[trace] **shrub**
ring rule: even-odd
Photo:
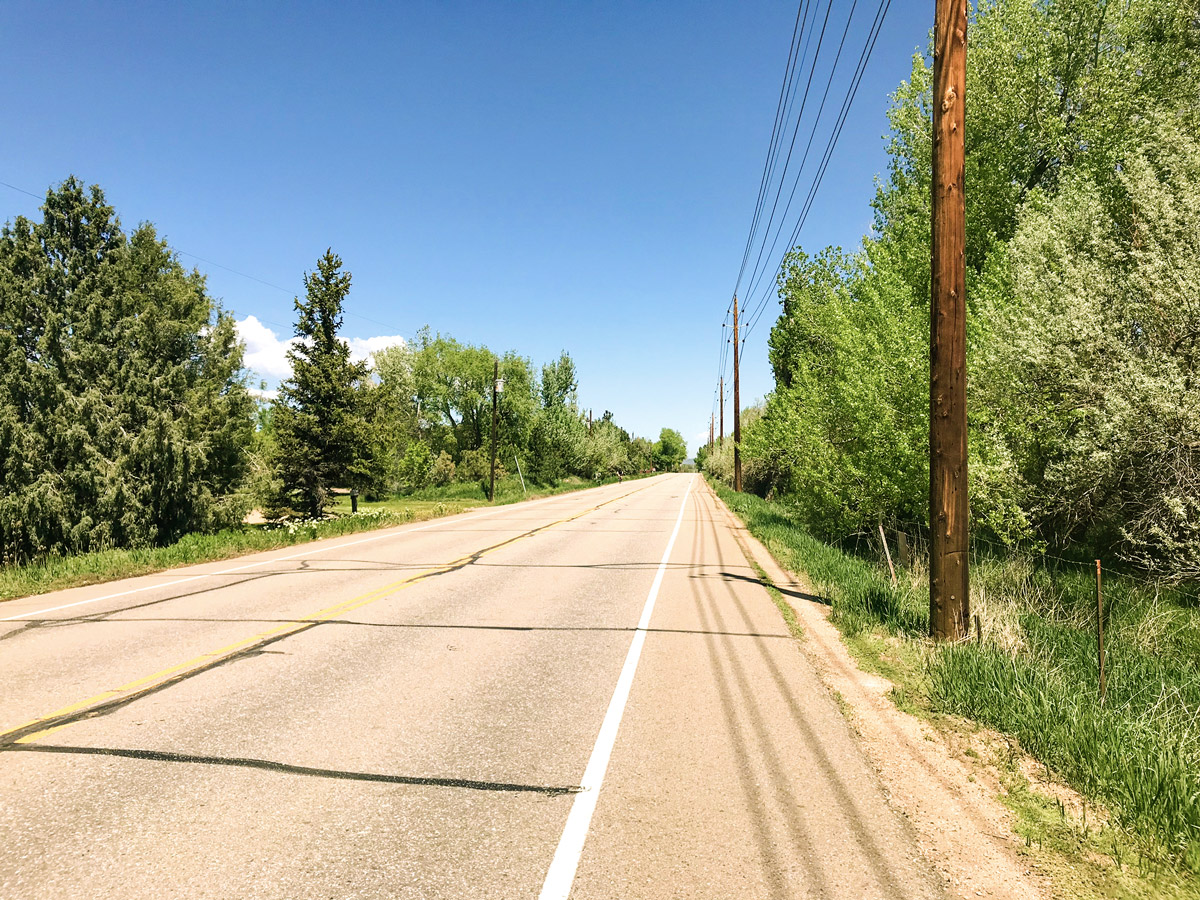
[[[430,480],[432,484],[439,486],[447,485],[455,480],[456,472],[456,466],[452,458],[446,451],[442,451],[434,461],[430,473]]]

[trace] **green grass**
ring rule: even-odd
[[[350,498],[340,496],[330,509],[335,517],[316,522],[306,520],[281,527],[250,525],[209,534],[192,534],[169,546],[92,552],[73,556],[53,556],[25,565],[0,567],[0,601],[157,572],[174,567],[220,560],[320,539],[388,527],[458,513],[469,508],[487,504],[485,495],[476,484],[454,484],[439,488],[431,488],[411,495],[370,502],[360,500],[358,515],[349,515]],[[596,486],[594,482],[571,478],[551,487],[529,485],[529,499]],[[517,477],[498,480],[496,503],[501,505],[526,499]]]
[[[456,503],[463,507],[488,505],[486,490],[478,482],[456,482],[447,485],[425,488],[406,495],[401,495],[378,501],[359,500],[359,510],[377,509],[396,510],[422,503]],[[616,477],[597,481],[589,481],[572,475],[553,486],[537,485],[525,480],[524,489],[518,476],[514,474],[497,479],[495,503],[501,505],[529,499],[534,499],[617,482]],[[340,514],[350,510],[350,498],[341,494],[331,508]],[[626,482],[635,479],[625,478]]]
[[[345,515],[317,522],[308,521],[281,527],[249,525],[208,534],[191,534],[168,546],[100,551],[70,556],[52,556],[26,565],[0,567],[0,601],[58,590],[152,573],[179,566],[215,561],[315,540],[403,524],[455,513],[465,508],[460,504],[426,501],[409,503],[395,510],[361,511],[357,516]]]
[[[928,625],[928,579],[919,563],[893,587],[883,565],[814,539],[784,503],[770,502],[714,484],[719,494],[785,567],[805,573],[831,605],[831,616],[861,664],[895,681],[897,701],[911,711],[934,716],[949,714],[976,721],[1015,738],[1018,744],[1085,797],[1109,810],[1113,826],[1104,833],[1116,871],[1150,872],[1168,896],[1200,895],[1200,746],[1200,605],[1194,590],[1157,588],[1127,576],[1105,576],[1108,692],[1104,704],[1097,697],[1094,574],[1075,567],[1048,568],[1020,556],[982,555],[972,563],[972,611],[980,615],[984,640],[937,647],[925,638]],[[1097,855],[1091,844],[1080,844],[1071,852]],[[1048,841],[1057,852],[1064,852],[1057,839]]]

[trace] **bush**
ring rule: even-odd
[[[413,441],[408,446],[400,464],[400,486],[402,491],[408,493],[425,487],[429,484],[433,461],[429,447],[421,441]]]
[[[452,458],[446,451],[442,451],[434,461],[430,473],[430,480],[433,485],[442,486],[452,483],[455,479],[456,473],[456,466]]]
[[[456,468],[456,480],[466,483],[477,482],[488,477],[490,469],[490,457],[487,451],[481,448],[476,450],[469,450],[462,453]]]

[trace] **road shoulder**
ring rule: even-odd
[[[890,803],[912,822],[918,835],[921,852],[940,875],[949,896],[966,898],[981,896],[1027,900],[1051,896],[1050,882],[1019,857],[1021,843],[1014,833],[1012,815],[997,799],[1003,788],[987,766],[972,764],[964,754],[961,736],[950,735],[897,708],[890,695],[894,685],[883,677],[860,670],[828,616],[828,607],[814,599],[814,591],[802,577],[785,570],[706,484],[704,489],[720,509],[749,563],[759,565],[791,606],[804,633],[801,648],[839,704],[858,737],[862,747],[886,787]]]

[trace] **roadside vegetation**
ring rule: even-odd
[[[1173,583],[1200,579],[1200,140],[1200,24],[1195,3],[1143,0],[1117,4],[1087,0],[991,0],[973,6],[967,76],[970,94],[966,127],[969,469],[972,525],[978,538],[1015,548],[1124,564]],[[795,248],[782,265],[777,286],[781,307],[768,341],[775,388],[743,426],[744,485],[759,494],[790,497],[815,535],[833,539],[874,531],[878,523],[912,532],[928,526],[931,61],[921,54],[891,99],[888,172],[878,182],[872,230],[857,248]],[[728,442],[707,468],[723,476],[730,467]]]
[[[288,354],[293,374],[273,392],[252,389],[234,319],[208,292],[203,274],[187,269],[148,223],[127,234],[100,188],[72,177],[48,191],[39,222],[19,217],[0,231],[0,598],[122,576],[436,515],[487,501],[494,420],[498,503],[681,466],[687,450],[679,433],[663,428],[657,440],[632,436],[607,411],[597,417],[579,407],[576,366],[567,352],[539,369],[514,350],[498,354],[422,327],[411,341],[356,361],[340,331],[352,277],[331,249],[304,278],[305,294],[295,300],[295,339]],[[365,511],[350,517],[336,499],[348,491],[352,513],[362,499]],[[245,524],[250,512],[266,526]]]
[[[406,524],[456,514],[487,505],[486,492],[475,484],[456,484],[378,500],[360,502],[358,511],[352,514],[348,494],[335,495],[326,515],[319,519],[291,518],[272,523],[241,525],[215,532],[190,534],[167,546],[104,550],[67,556],[50,556],[24,565],[0,567],[0,602],[20,597],[153,573],[180,566],[216,561],[317,540]],[[595,482],[571,476],[550,487],[529,484],[524,491],[517,477],[507,477],[497,482],[495,504],[501,505],[555,495],[615,482],[615,477]]]
[[[775,389],[742,416],[743,495],[731,493],[733,442],[699,448],[696,463],[785,566],[806,574],[831,603],[832,618],[863,663],[897,682],[896,702],[925,715],[963,717],[997,730],[1111,816],[1098,846],[1096,827],[1073,848],[1079,860],[1106,853],[1113,871],[1146,874],[1115,889],[1117,895],[1196,894],[1200,867],[1200,302],[1200,25],[1195,4],[1140,0],[1117,4],[1080,0],[991,0],[971,6],[966,133],[969,464],[972,546],[972,641],[944,648],[928,644],[928,581],[921,549],[928,535],[931,57],[921,53],[891,98],[888,172],[879,180],[872,228],[857,248],[793,248],[775,284],[782,307],[768,339]],[[1097,686],[1095,558],[1103,560],[1108,683],[1103,703]],[[879,526],[914,548],[894,587],[882,563]],[[1044,815],[1021,801],[1015,780],[1007,798],[1030,824]]]
[[[1127,574],[1106,577],[1107,696],[1099,700],[1096,653],[1094,576],[1081,567],[1012,554],[980,554],[973,559],[972,607],[980,617],[981,638],[948,647],[928,641],[928,577],[920,557],[898,572],[898,585],[892,585],[879,542],[835,546],[810,535],[799,508],[784,501],[770,501],[711,480],[720,497],[785,567],[806,574],[861,665],[895,682],[894,698],[903,709],[928,717],[962,717],[1000,731],[1094,804],[1090,826],[1069,822],[1060,806],[1047,818],[1048,800],[1028,790],[1011,760],[1000,760],[1008,796],[1030,841],[1070,855],[1087,852],[1116,870],[1107,876],[1115,885],[1127,874],[1158,883],[1171,895],[1200,895],[1200,668],[1200,597],[1184,589],[1159,587]]]

